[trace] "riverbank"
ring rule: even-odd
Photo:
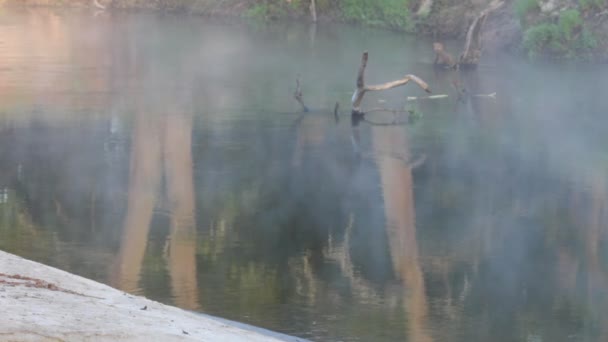
[[[106,341],[151,341],[155,340],[170,341],[304,341],[298,339],[232,322],[189,312],[141,297],[131,295],[102,284],[38,263],[7,253],[0,251],[0,303],[3,313],[0,317],[0,341],[81,341],[85,340]]]
[[[253,18],[266,21],[280,19],[317,20],[323,22],[342,22],[381,27],[433,37],[438,40],[463,39],[471,23],[478,14],[488,6],[489,0],[341,0],[335,1],[315,0],[314,12],[310,5],[313,0],[160,0],[156,1],[138,0],[0,0],[0,4],[34,6],[62,6],[123,9],[148,9],[184,12],[201,15],[223,15]],[[505,5],[485,20],[482,37],[484,49],[489,52],[505,51],[525,55],[532,59],[563,60],[581,60],[603,62],[608,61],[608,2],[589,0],[576,2],[569,0],[505,0]],[[461,51],[454,51],[455,56]]]

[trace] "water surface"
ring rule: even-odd
[[[318,341],[608,341],[608,183],[606,67],[528,65],[514,59],[491,57],[475,73],[434,72],[430,42],[388,32],[341,26],[220,22],[196,17],[134,13],[116,14],[36,9],[0,11],[0,248],[162,302]],[[373,114],[364,122],[352,122],[347,111],[362,50],[370,51],[367,82],[384,82],[412,72],[428,81],[436,94],[451,94],[449,99],[408,103],[404,97],[425,95],[413,85],[365,97],[364,107],[405,107],[423,115],[409,126],[405,115]],[[298,73],[310,113],[303,115],[292,97]],[[471,95],[496,93],[496,99],[474,96],[456,102],[453,83],[461,84]],[[338,122],[332,112],[336,101],[342,105]]]

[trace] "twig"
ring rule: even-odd
[[[423,96],[425,97],[407,96],[406,101],[430,100],[449,98],[448,97],[450,96],[446,94],[437,94],[439,95]],[[476,94],[472,95],[473,97],[488,98],[496,99],[497,92],[492,92],[494,93],[484,94]]]
[[[425,100],[430,100],[447,98],[450,96],[446,94],[437,94],[439,95],[423,96],[424,97],[408,96],[406,99],[406,101]]]
[[[415,169],[424,164],[426,160],[426,156],[427,155],[423,154],[413,161],[407,164],[410,169]]]
[[[492,92],[494,93],[486,94],[477,94],[473,95],[473,97],[477,97],[488,98],[496,99],[496,92]]]
[[[304,104],[303,100],[303,96],[300,85],[299,74],[296,79],[296,89],[294,93],[294,97],[302,107],[303,112],[309,112],[309,111],[308,107]]]

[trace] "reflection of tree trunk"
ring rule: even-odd
[[[586,229],[585,243],[587,271],[588,278],[587,283],[588,288],[587,293],[590,307],[601,307],[601,303],[599,294],[602,293],[608,284],[608,280],[601,265],[600,246],[606,228],[604,224],[606,215],[606,185],[601,174],[592,178],[592,189],[590,195],[590,211],[588,215],[589,219]],[[608,329],[601,329],[600,335],[604,336],[608,335]]]
[[[146,248],[149,229],[161,176],[160,163],[160,146],[158,138],[159,132],[155,120],[151,120],[143,115],[138,115],[134,135],[134,144],[132,149],[128,197],[128,206],[123,231],[121,246],[113,277],[114,286],[126,291],[132,291],[138,288],[141,267]]]
[[[408,142],[402,127],[384,127],[382,128],[372,128],[373,134],[374,150],[378,157],[378,164],[382,183],[385,212],[387,223],[386,227],[391,255],[395,272],[404,283],[407,292],[406,309],[408,316],[408,333],[410,341],[433,341],[426,328],[427,304],[423,274],[418,259],[418,250],[416,234],[412,176],[411,170],[403,160],[408,161],[409,157]]]
[[[308,116],[301,121],[297,129],[297,141],[296,146],[292,160],[292,166],[297,167],[301,165],[303,157],[304,151],[308,146],[314,147],[322,145],[325,139],[325,132],[327,124],[327,119],[319,116]]]
[[[168,194],[172,212],[171,223],[169,259],[169,267],[171,278],[171,283],[176,305],[183,308],[194,309],[198,308],[198,290],[196,274],[196,237],[194,213],[194,191],[191,140],[191,118],[179,115],[169,115],[166,120],[164,155]]]

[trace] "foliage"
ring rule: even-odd
[[[515,11],[519,19],[519,20],[523,22],[525,18],[531,11],[539,9],[539,7],[538,0],[517,0],[515,4]]]
[[[400,29],[409,30],[413,30],[413,22],[411,19],[408,0],[340,0],[340,8],[343,18],[347,21],[366,24],[370,25],[383,26]]]
[[[557,23],[545,22],[538,24],[527,29],[524,34],[523,45],[531,58],[537,57],[541,54],[557,57],[574,58],[582,58],[588,55],[590,50],[597,46],[597,41],[591,32],[584,27],[584,24],[579,12],[575,8],[561,12]]]
[[[569,41],[572,37],[573,31],[581,26],[583,22],[581,18],[580,13],[575,9],[571,9],[563,11],[560,15],[558,23],[561,34]]]
[[[244,16],[257,19],[269,20],[270,19],[285,16],[286,12],[285,8],[279,4],[275,3],[267,2],[263,2],[252,5],[252,7],[248,9]]]
[[[593,9],[599,9],[603,8],[604,5],[606,5],[606,0],[579,0],[579,5],[582,11],[587,11]]]
[[[557,25],[549,23],[544,23],[532,27],[525,31],[524,35],[523,44],[526,51],[528,51],[529,56],[533,58],[549,46],[554,50],[561,48],[557,45],[559,41],[559,29]]]

